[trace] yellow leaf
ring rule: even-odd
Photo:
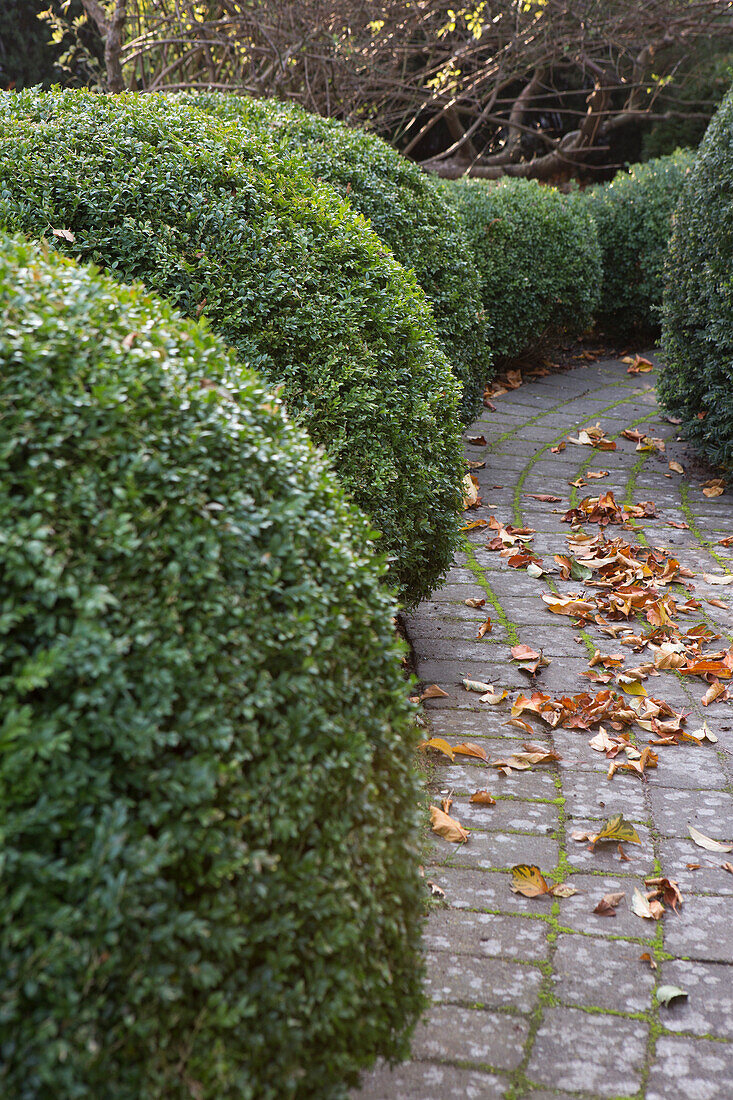
[[[536,897],[550,893],[550,888],[544,877],[536,865],[515,865],[511,870],[512,878],[511,891],[527,897]]]
[[[456,819],[452,818],[437,807],[430,805],[431,826],[434,832],[449,841],[456,843],[461,843],[468,840],[468,833]]]
[[[439,737],[434,737],[421,743],[420,747],[432,749],[441,753],[449,757],[453,762],[454,758],[454,751],[448,742]]]
[[[637,833],[632,824],[624,819],[623,814],[620,814],[604,822],[600,831],[592,840],[593,845],[600,841],[641,843]]]
[[[473,757],[488,761],[487,753],[482,747],[470,742],[466,742],[453,746],[453,753]]]

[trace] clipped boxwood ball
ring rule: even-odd
[[[712,120],[685,182],[673,220],[673,230],[668,253],[663,304],[663,344],[665,364],[657,389],[662,403],[667,410],[682,419],[684,432],[712,462],[733,468],[733,207],[730,200],[733,187],[733,93],[731,89]]]
[[[387,591],[368,540],[368,522],[345,500],[330,468],[252,373],[236,365],[219,341],[154,299],[35,246],[0,238],[0,801],[3,915],[0,925],[0,1095],[17,1100],[272,1100],[333,1097],[378,1053],[399,1054],[421,1002],[417,953],[421,908],[414,835],[413,741]]]
[[[505,179],[496,184],[476,179],[465,178],[443,184],[456,196],[478,265],[491,347],[495,356],[510,359],[520,356],[548,336],[566,332],[580,334],[591,322],[598,299],[601,276],[600,252],[594,224],[586,210],[570,204],[558,190],[526,179]]]
[[[671,219],[693,157],[689,151],[679,150],[673,154],[642,164],[633,165],[628,172],[619,172],[611,182],[593,187],[571,197],[571,202],[585,204],[596,224],[602,257],[603,283],[597,318],[603,328],[620,338],[659,330],[664,282],[664,263],[671,231]]]
[[[382,533],[381,547],[393,561],[393,577],[406,603],[428,594],[448,569],[456,543],[463,467],[457,411],[459,388],[435,339],[433,318],[423,292],[356,213],[328,185],[315,183],[301,162],[284,158],[256,134],[248,137],[190,107],[157,96],[109,96],[57,91],[0,94],[0,225],[51,241],[63,252],[97,263],[121,281],[142,280],[190,316],[204,315],[245,361],[271,380],[284,383],[283,400],[317,443],[325,446],[344,485]]]
[[[433,180],[376,135],[306,112],[302,108],[276,101],[211,93],[185,97],[192,104],[236,125],[246,134],[254,132],[268,136],[286,155],[300,154],[315,178],[326,180],[362,214],[404,267],[411,268],[432,305],[441,344],[463,386],[462,415],[466,421],[474,419],[484,387],[492,372],[475,261],[455,207]]]

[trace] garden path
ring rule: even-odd
[[[367,1076],[353,1100],[532,1100],[605,1098],[727,1100],[733,1095],[733,874],[722,867],[733,855],[701,849],[688,835],[689,823],[709,837],[733,841],[733,706],[724,700],[701,706],[705,680],[669,670],[643,681],[650,695],[690,714],[683,729],[694,732],[706,721],[718,741],[657,746],[657,769],[606,776],[611,761],[588,745],[593,730],[552,728],[529,714],[533,742],[560,753],[562,760],[504,774],[475,757],[435,755],[430,801],[454,794],[449,813],[471,832],[465,845],[435,837],[424,875],[446,894],[433,903],[426,931],[428,991],[433,1003],[413,1039],[413,1060],[392,1070],[384,1066]],[[444,586],[406,619],[421,684],[437,684],[447,695],[425,700],[426,736],[476,744],[493,760],[521,750],[529,736],[507,722],[516,693],[538,690],[558,696],[606,689],[582,676],[595,649],[624,654],[626,667],[636,667],[652,657],[602,633],[592,620],[584,626],[549,610],[540,594],[581,592],[582,582],[560,580],[553,555],[567,553],[565,509],[610,488],[619,505],[654,500],[659,517],[639,520],[635,530],[608,526],[606,536],[664,548],[697,576],[670,589],[679,604],[692,595],[702,606],[678,619],[683,630],[705,621],[724,637],[706,650],[731,646],[733,588],[702,579],[733,573],[733,548],[719,545],[733,530],[730,492],[709,499],[701,490],[708,473],[695,474],[696,464],[656,406],[653,373],[630,374],[620,360],[603,359],[563,374],[549,375],[495,399],[496,412],[487,411],[465,436],[486,438],[486,444],[467,442],[467,457],[487,464],[476,471],[482,503],[465,514],[467,522],[491,518],[537,530],[530,547],[555,574],[534,578],[485,546],[496,530],[471,528]],[[678,881],[684,900],[677,915],[668,907],[659,921],[638,917],[630,907],[634,887],[646,892],[645,877],[662,875]],[[512,865],[537,864],[549,882],[567,882],[579,892],[570,897],[527,897],[510,891]],[[573,841],[573,831],[598,832],[603,821],[621,812],[633,823],[641,843],[627,843],[623,860],[616,845]],[[532,681],[509,656],[517,643],[542,651],[552,662]],[[609,451],[570,443],[560,452],[552,449],[597,422],[618,448]],[[508,701],[492,706],[463,687],[464,677],[510,690]],[[620,433],[631,428],[666,441],[666,452],[640,450]],[[612,918],[592,911],[603,895],[625,893]],[[656,994],[665,984],[683,988],[689,995],[661,1005]],[[568,483],[601,467],[609,476],[577,487]],[[496,804],[471,804],[470,794],[488,788]],[[640,750],[655,735],[633,726]],[[476,640],[488,612],[493,630]],[[670,460],[682,461],[684,475],[668,469]],[[466,606],[469,598],[486,599],[484,608]],[[560,502],[538,500],[533,494],[559,496]],[[583,529],[594,536],[601,528],[591,523]]]

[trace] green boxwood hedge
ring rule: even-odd
[[[646,163],[632,166],[628,172],[619,172],[611,182],[595,186],[573,196],[571,201],[585,205],[595,221],[602,255],[603,283],[597,317],[601,326],[614,335],[622,337],[644,334],[659,329],[664,281],[664,263],[671,231],[671,219],[685,179],[693,160],[693,154],[685,149]]]
[[[471,246],[475,254],[482,285],[482,296],[493,354],[507,360],[518,357],[550,335],[565,331],[581,333],[591,322],[598,299],[601,277],[600,252],[594,224],[586,210],[568,202],[556,189],[523,179],[505,179],[498,183],[466,178],[443,184],[458,200]]]
[[[733,89],[711,122],[686,180],[673,220],[673,230],[668,253],[663,308],[663,342],[665,365],[657,388],[663,407],[682,419],[684,433],[714,462],[733,468],[733,207],[730,199],[733,188]]]
[[[50,239],[61,251],[99,264],[121,281],[142,280],[189,315],[203,314],[249,364],[269,378],[284,383],[283,399],[317,443],[325,445],[344,485],[384,535],[380,545],[394,561],[393,577],[407,603],[431,592],[449,566],[456,543],[462,466],[458,412],[459,388],[436,341],[433,318],[423,292],[362,220],[328,185],[314,183],[301,162],[277,154],[268,143],[164,97],[52,91],[0,95],[0,226]]]
[[[307,112],[298,107],[274,101],[220,94],[188,96],[187,101],[237,126],[246,134],[263,132],[287,155],[300,154],[315,177],[329,182],[362,214],[404,267],[413,269],[434,310],[438,335],[447,356],[464,387],[462,409],[464,419],[471,420],[479,408],[483,388],[492,373],[477,270],[457,212],[437,183],[377,136]]]
[[[0,237],[0,818],[2,825],[0,955],[0,1094],[19,1100],[90,1097],[100,1100],[273,1100],[334,1097],[375,1054],[398,1055],[421,1003],[417,952],[421,911],[415,836],[414,742],[391,619],[393,611],[364,517],[346,501],[328,466],[252,373],[238,366],[217,339],[136,288],[124,287],[39,247]]]

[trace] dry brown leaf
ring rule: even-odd
[[[484,435],[476,435],[474,436],[466,436],[466,442],[473,446],[487,446],[487,441]]]
[[[524,495],[526,495],[540,502],[550,502],[554,503],[563,501],[561,497],[549,494],[541,494],[529,493]]]
[[[616,917],[616,908],[625,896],[625,892],[619,892],[617,893],[610,893],[603,896],[594,908],[593,912],[600,916],[612,917]]]
[[[485,805],[494,805],[496,801],[487,790],[483,789],[475,792],[471,795],[469,800],[471,803]]]
[[[436,684],[432,684],[425,688],[419,697],[420,701],[431,698],[448,697],[448,692],[445,691]]]
[[[486,605],[486,598],[475,597],[471,597],[464,600],[464,604],[470,607],[478,609]]]
[[[488,762],[488,757],[486,751],[480,746],[472,742],[465,742],[457,745],[453,746],[453,752],[457,755],[463,755],[480,759]]]
[[[452,818],[437,807],[430,805],[431,828],[438,835],[451,842],[458,843],[462,843],[468,841],[468,833],[456,819]]]
[[[639,961],[644,961],[649,963],[650,969],[655,970],[658,968],[658,964],[652,955],[648,952],[644,952],[639,956]]]
[[[479,489],[477,478],[470,474],[466,474],[463,479],[463,498],[462,507],[464,511],[475,507],[479,502],[478,488]]]
[[[727,696],[726,686],[719,681],[714,681],[707,690],[701,700],[702,706],[707,706],[722,696]]]
[[[479,702],[483,703],[487,703],[490,705],[496,705],[504,701],[508,695],[507,689],[498,692],[492,691],[486,693],[480,697]]]
[[[723,586],[733,584],[733,573],[729,574],[721,575],[707,573],[703,573],[702,576],[706,583],[718,586]]]
[[[684,469],[682,465],[678,462],[674,461],[670,461],[668,464],[669,469],[674,472],[680,474],[684,474]]]
[[[486,634],[491,632],[492,628],[492,622],[490,618],[487,618],[485,622],[480,625],[477,635],[477,640],[482,639]]]

